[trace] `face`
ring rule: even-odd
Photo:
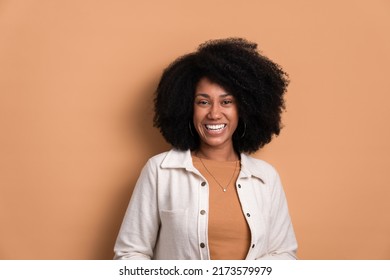
[[[195,93],[194,110],[193,120],[195,128],[200,137],[201,143],[201,148],[205,145],[210,147],[219,148],[227,147],[232,149],[233,145],[232,136],[237,127],[239,118],[237,105],[234,96],[227,92],[220,86],[212,82],[206,78],[202,78],[197,85]]]

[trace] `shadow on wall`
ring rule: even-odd
[[[157,75],[153,80],[146,84],[141,92],[140,97],[140,102],[136,109],[131,112],[130,120],[134,121],[133,122],[132,126],[137,133],[137,137],[142,145],[142,150],[146,151],[148,158],[152,156],[168,150],[170,146],[165,140],[162,136],[158,129],[153,126],[154,108],[154,93],[157,87],[161,75]]]
[[[106,221],[99,234],[100,238],[97,242],[96,251],[92,252],[91,259],[112,259],[114,245],[126,210],[134,187],[142,168],[148,159],[152,156],[170,149],[170,146],[161,135],[158,129],[153,126],[154,106],[153,102],[155,90],[160,76],[155,74],[155,77],[141,87],[138,94],[129,93],[129,104],[123,107],[124,112],[120,114],[121,118],[119,120],[120,124],[118,129],[124,130],[118,132],[128,144],[126,150],[131,163],[128,170],[132,170],[124,175],[126,177],[124,183],[117,187],[115,194],[111,199],[111,205],[109,213],[107,213]]]

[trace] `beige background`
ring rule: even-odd
[[[390,259],[390,132],[389,128],[390,2],[386,0],[358,1],[264,1],[180,0],[148,1],[55,1],[1,0],[0,8],[0,259],[110,259],[116,236],[134,184],[147,158],[169,148],[152,124],[152,94],[164,67],[177,56],[194,50],[198,44],[208,39],[239,36],[258,42],[263,52],[283,66],[290,75],[291,82],[287,96],[287,111],[283,117],[285,126],[280,136],[255,156],[269,161],[280,171],[299,243],[299,257],[303,259]]]

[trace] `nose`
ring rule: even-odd
[[[221,118],[222,116],[221,108],[219,103],[215,102],[210,108],[208,115],[208,118],[213,120],[217,120]]]

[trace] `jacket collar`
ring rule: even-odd
[[[175,168],[183,168],[187,170],[192,172],[199,173],[195,167],[193,166],[191,152],[190,150],[182,151],[175,149],[173,149],[168,152],[166,156],[161,163],[160,167],[164,169]],[[264,179],[266,178],[265,173],[263,169],[259,168],[258,164],[255,163],[256,159],[248,155],[242,153],[240,154],[241,160],[241,178],[252,177],[252,176],[257,178],[264,183],[265,183]]]
[[[259,179],[263,184],[265,184],[266,172],[259,165],[256,161],[258,161],[256,159],[246,154],[242,153],[241,154],[241,171],[248,177],[255,177]]]
[[[192,163],[191,151],[190,150],[182,151],[175,149],[170,149],[172,150],[168,151],[166,156],[161,163],[161,168],[183,168],[189,170],[195,169]]]

